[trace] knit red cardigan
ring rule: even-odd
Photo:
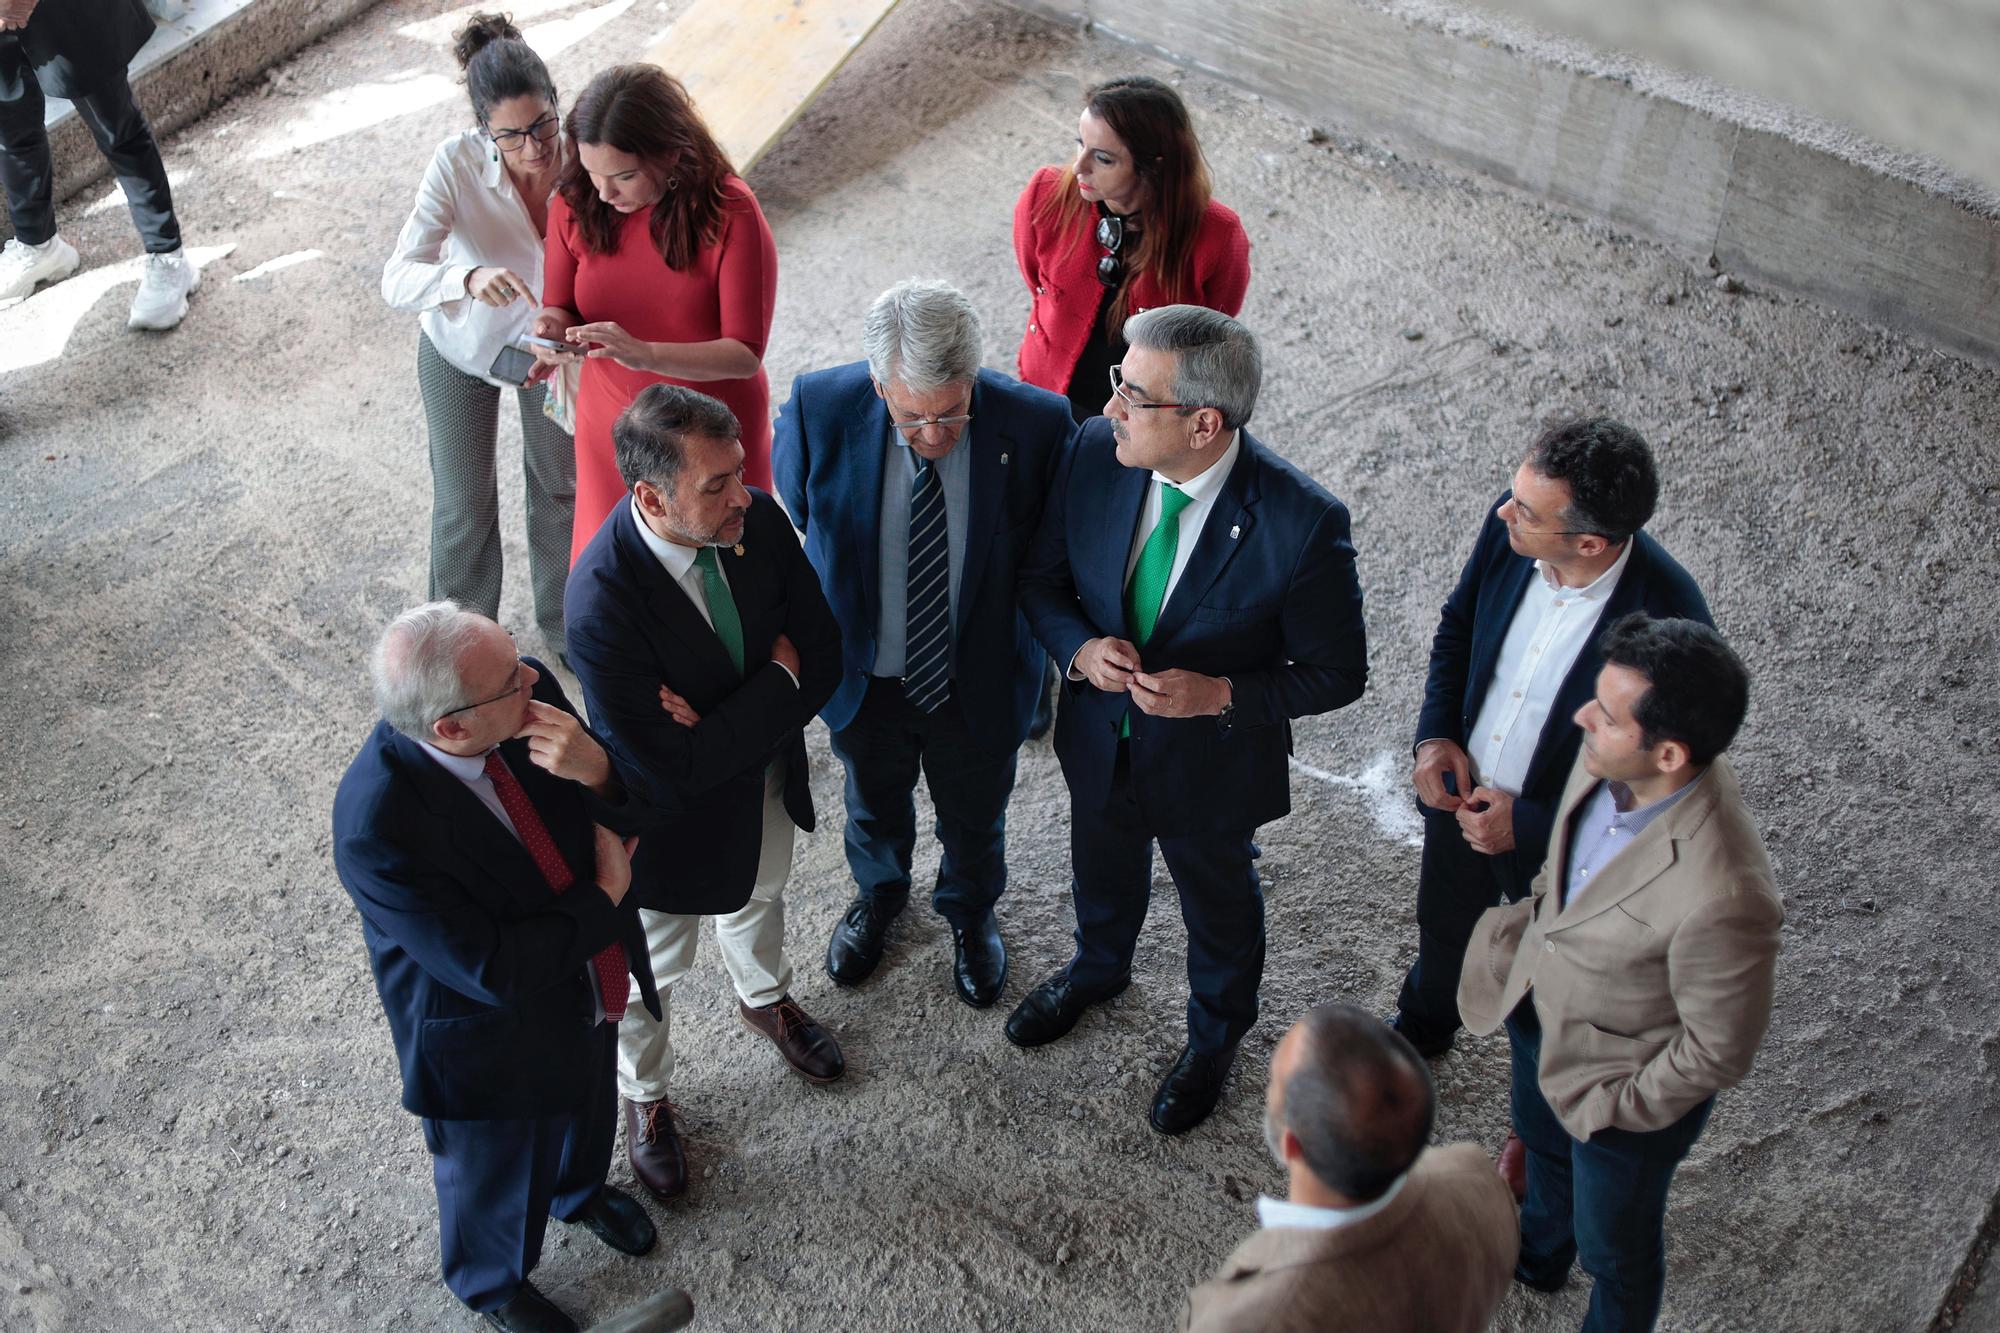
[[[1047,165],[1036,172],[1016,202],[1013,233],[1018,265],[1032,297],[1031,316],[1018,353],[1019,379],[1057,393],[1064,393],[1091,333],[1103,290],[1095,270],[1104,251],[1094,242],[1095,213],[1087,211],[1077,224],[1081,232],[1059,233],[1051,222],[1037,219],[1045,199],[1061,185],[1062,171]],[[1213,199],[1208,203],[1190,259],[1186,300],[1234,316],[1240,311],[1250,278],[1249,243],[1236,212]],[[1130,315],[1166,303],[1166,295],[1147,274],[1133,280],[1128,305]]]

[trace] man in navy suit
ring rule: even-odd
[[[890,924],[906,905],[916,833],[914,793],[920,770],[930,787],[942,854],[931,905],[953,932],[955,993],[973,1007],[990,1007],[1005,983],[1006,955],[993,910],[1005,886],[1004,817],[1047,660],[1017,607],[1017,577],[1072,425],[1066,399],[980,367],[983,334],[977,313],[961,292],[941,282],[902,281],[875,300],[864,322],[865,361],[800,376],[777,422],[773,447],[774,478],[841,626],[844,661],[841,683],[821,713],[846,772],[846,853],[858,892],[828,942],[827,969],[837,983],[865,981],[881,960]]]
[[[604,827],[633,832],[646,814],[639,786],[578,721],[558,684],[493,622],[446,601],[405,611],[385,631],[373,656],[375,695],[383,717],[339,784],[333,808],[334,858],[339,876],[361,915],[370,961],[401,1065],[404,1107],[422,1118],[439,1196],[443,1279],[457,1297],[503,1330],[574,1330],[577,1326],[529,1283],[549,1215],[586,1226],[622,1253],[643,1254],[654,1245],[655,1229],[635,1200],[604,1184],[615,1135],[614,1036],[633,980],[639,1000],[657,1013],[658,1001],[629,889],[629,846]]]
[[[673,984],[691,968],[701,917],[714,916],[718,945],[746,1026],[771,1039],[788,1066],[812,1083],[831,1083],[845,1071],[839,1044],[790,995],[792,971],[783,945],[783,888],[791,866],[794,829],[815,827],[802,728],[826,702],[840,676],[840,634],[792,527],[774,500],[743,485],[739,422],[722,402],[680,386],[658,384],[644,389],[613,426],[616,462],[632,493],[606,519],[572,568],[565,596],[568,652],[594,719],[620,757],[641,773],[660,804],[632,865],[633,887],[665,1010]],[[674,1061],[667,1023],[633,1011],[620,1029],[618,1080],[627,1105],[628,1148],[637,1179],[659,1198],[672,1199],[686,1191],[686,1159],[667,1098]]]
[[[1123,328],[1130,349],[1112,375],[1105,417],[1085,422],[1055,485],[1023,579],[1023,604],[1037,635],[1067,674],[1055,744],[1071,794],[1076,953],[1067,967],[1034,989],[1010,1016],[1005,1035],[1018,1046],[1035,1046],[1068,1033],[1088,1006],[1123,991],[1148,903],[1153,842],[1157,841],[1177,888],[1188,933],[1188,1043],[1153,1099],[1149,1123],[1167,1135],[1188,1131],[1213,1111],[1239,1041],[1255,1020],[1264,954],[1263,910],[1252,841],[1258,825],[1289,812],[1290,719],[1331,711],[1360,697],[1368,674],[1361,598],[1345,506],[1245,432],[1262,376],[1258,349],[1248,330],[1229,316],[1194,306],[1166,306],[1132,317]]]
[[[1413,782],[1426,819],[1418,892],[1419,952],[1401,990],[1394,1025],[1428,1058],[1449,1051],[1460,1023],[1456,996],[1466,944],[1484,909],[1525,896],[1545,857],[1556,807],[1582,737],[1573,715],[1592,696],[1602,661],[1597,642],[1601,631],[1629,612],[1712,623],[1706,601],[1688,573],[1642,529],[1655,510],[1659,484],[1650,448],[1636,430],[1605,417],[1557,424],[1538,437],[1489,516],[1439,619],[1416,736]],[[1511,1175],[1520,1159],[1510,1142],[1501,1167]]]

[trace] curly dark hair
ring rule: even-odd
[[[1532,444],[1526,461],[1536,472],[1569,488],[1571,498],[1561,520],[1566,529],[1597,534],[1614,544],[1621,543],[1643,527],[1654,511],[1658,495],[1658,479],[1651,451],[1643,437],[1630,427],[1611,418],[1585,418],[1556,424],[1543,432]]]
[[[1663,740],[1674,740],[1687,747],[1692,763],[1706,766],[1732,742],[1747,712],[1749,677],[1745,665],[1717,631],[1695,620],[1674,618],[1652,619],[1641,612],[1622,617],[1604,631],[1599,644],[1605,664],[1627,668],[1646,678],[1650,686],[1634,707],[1634,719],[1642,729],[1642,742],[1648,750]]]
[[[585,246],[593,253],[608,254],[616,251],[621,216],[598,196],[576,150],[582,144],[607,146],[638,158],[671,185],[651,209],[650,234],[668,267],[685,271],[720,235],[732,164],[710,133],[681,82],[650,64],[625,64],[600,71],[577,98],[566,123],[571,154],[558,188],[572,213]]]

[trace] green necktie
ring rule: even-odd
[[[1143,648],[1150,638],[1164,603],[1166,591],[1177,553],[1179,515],[1193,498],[1177,487],[1162,483],[1160,519],[1143,545],[1125,596],[1127,627],[1134,644]],[[1120,725],[1120,737],[1129,737],[1129,712]]]
[[[735,603],[728,586],[722,576],[715,546],[702,546],[698,551],[696,562],[702,572],[703,592],[713,629],[727,651],[739,675],[744,671],[744,658],[742,630]]]

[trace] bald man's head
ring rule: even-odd
[[[1329,1003],[1312,1008],[1282,1039],[1273,1058],[1267,1097],[1266,1135],[1275,1156],[1289,1168],[1302,1164],[1324,1187],[1358,1203],[1375,1199],[1412,1166],[1428,1141],[1434,1119],[1435,1095],[1428,1068],[1407,1040],[1366,1011],[1349,1004]],[[1288,1134],[1302,1162],[1294,1162],[1286,1151]]]

